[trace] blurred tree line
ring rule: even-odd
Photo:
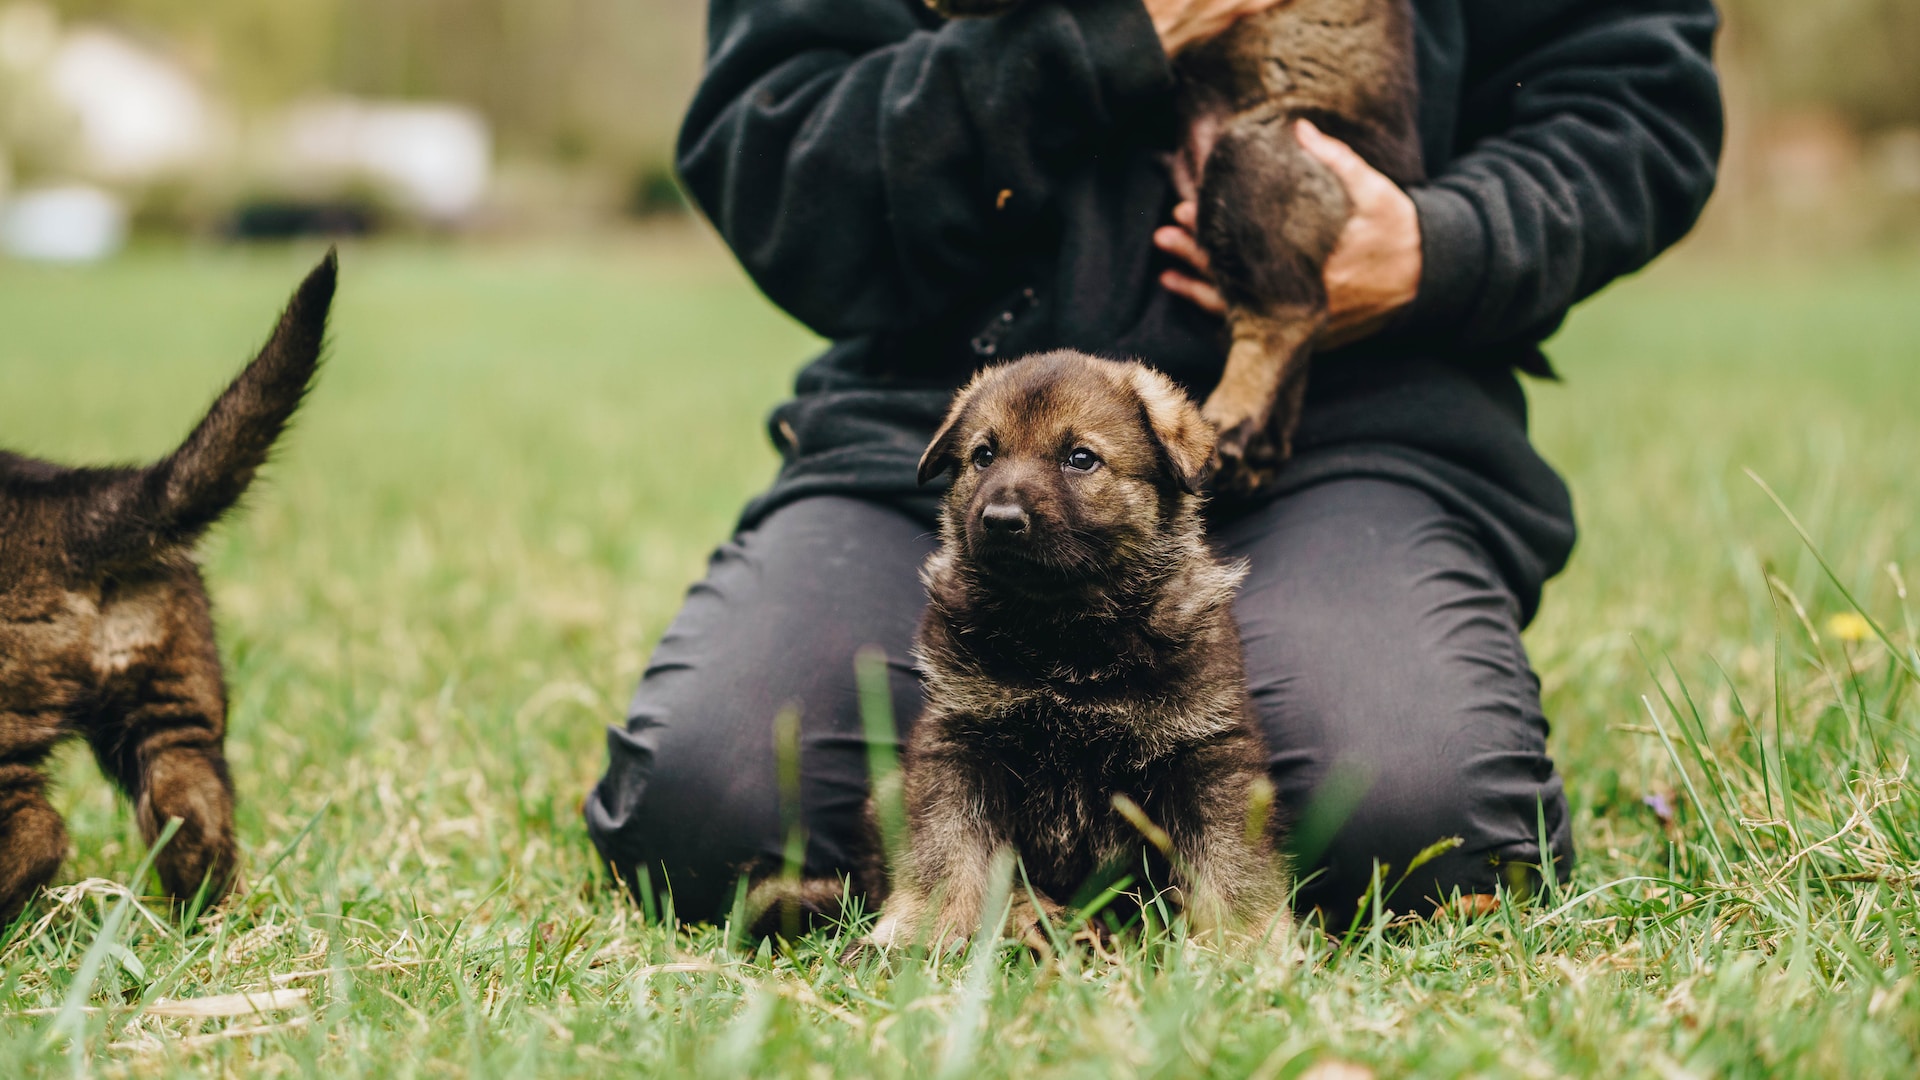
[[[486,111],[509,153],[630,161],[663,157],[699,68],[705,4],[695,0],[56,0],[53,6],[68,18],[104,18],[163,37],[193,61],[214,85],[244,103],[268,103],[321,89],[381,96],[453,98]],[[1742,69],[1754,104],[1764,109],[1823,106],[1844,114],[1866,129],[1920,122],[1920,0],[1721,0],[1731,29],[1723,57]]]
[[[314,93],[342,92],[373,97],[450,99],[478,107],[490,120],[502,158],[604,176],[628,208],[677,205],[667,170],[679,117],[699,75],[706,4],[699,0],[50,0],[67,20],[100,19],[164,43],[215,90],[244,107],[267,106]],[[1727,21],[1719,48],[1731,116],[1728,153],[1715,219],[1735,234],[1759,234],[1788,205],[1845,206],[1856,237],[1885,233],[1894,215],[1920,231],[1920,0],[1719,0]],[[1809,220],[1814,235],[1836,233],[1831,221]]]
[[[638,169],[664,161],[703,57],[704,5],[696,0],[54,0],[52,5],[66,20],[100,19],[163,41],[213,87],[244,106],[269,105],[312,93],[341,92],[377,97],[452,99],[478,107],[491,119],[501,150],[508,155]]]
[[[1794,108],[1824,107],[1845,116],[1865,130],[1920,123],[1920,0],[1719,0],[1729,30],[1722,49],[1724,62],[1738,69],[1752,100],[1743,104],[1766,111]]]

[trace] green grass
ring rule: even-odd
[[[1567,382],[1533,387],[1537,440],[1574,486],[1585,536],[1528,639],[1544,683],[1584,861],[1555,893],[1481,921],[1371,926],[1292,970],[1243,965],[1154,936],[1109,961],[1081,955],[1038,966],[1023,953],[841,969],[825,936],[783,951],[733,952],[721,930],[651,927],[597,882],[576,806],[602,764],[602,739],[704,555],[774,466],[759,424],[812,344],[700,237],[664,234],[584,249],[349,249],[331,365],[251,506],[204,548],[234,691],[231,744],[251,888],[189,931],[119,903],[144,854],[128,815],[82,753],[62,757],[58,798],[75,840],[61,883],[0,946],[0,1059],[7,1074],[343,1074],[1296,1075],[1323,1058],[1363,1063],[1386,1075],[1920,1075],[1920,917],[1914,891],[1920,829],[1914,604],[1898,594],[1896,566],[1919,582],[1920,259],[1785,270],[1676,260],[1583,308],[1553,348]],[[312,253],[153,250],[87,271],[0,265],[0,444],[65,460],[142,459],[167,450],[262,335]],[[292,1009],[200,1021],[142,1014],[145,1003],[275,987],[308,992]],[[1752,468],[1793,509],[1835,574],[1822,566],[1744,468]],[[1891,638],[1859,637],[1842,586]],[[1651,794],[1677,808],[1665,822],[1642,802]]]

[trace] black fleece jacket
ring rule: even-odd
[[[1166,262],[1149,240],[1175,201],[1162,159],[1176,141],[1170,69],[1141,0],[1030,0],[1000,18],[944,22],[917,0],[709,0],[709,64],[681,132],[678,165],[688,189],[768,297],[835,344],[805,369],[770,425],[786,462],[774,487],[746,508],[744,527],[793,498],[830,491],[893,499],[931,519],[934,493],[915,488],[915,464],[954,387],[981,363],[1060,346],[1148,361],[1203,398],[1220,376],[1225,344],[1221,323],[1157,286]],[[1710,0],[1415,0],[1423,150],[1431,181],[1409,191],[1419,211],[1425,267],[1417,301],[1386,333],[1316,358],[1295,454],[1276,487],[1281,492],[1337,476],[1383,476],[1419,486],[1473,522],[1531,618],[1543,581],[1563,565],[1575,538],[1569,494],[1526,439],[1526,403],[1514,370],[1548,371],[1539,348],[1574,303],[1647,262],[1691,227],[1713,186],[1723,121],[1710,52],[1717,19]]]

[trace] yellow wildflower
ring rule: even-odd
[[[1832,636],[1845,642],[1856,643],[1864,640],[1872,634],[1871,624],[1862,616],[1854,612],[1842,612],[1830,616],[1826,621],[1826,630]]]

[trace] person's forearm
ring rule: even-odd
[[[709,31],[715,50],[682,132],[678,167],[692,195],[769,297],[817,331],[835,337],[922,325],[968,294],[1049,207],[1054,182],[1093,138],[1136,120],[1142,110],[1166,105],[1172,73],[1141,0],[1034,0],[1003,16],[941,24],[914,0],[761,0],[713,3]]]
[[[1419,211],[1424,264],[1418,296],[1402,326],[1465,348],[1543,339],[1575,303],[1621,275],[1639,268],[1688,231],[1712,190],[1722,133],[1722,113],[1710,52],[1716,19],[1709,0],[1663,0],[1653,4],[1540,3],[1533,15],[1555,34],[1527,36],[1506,0],[1469,2],[1469,36],[1498,58],[1503,33],[1515,39],[1512,56],[1487,65],[1463,101],[1462,155],[1410,192]]]

